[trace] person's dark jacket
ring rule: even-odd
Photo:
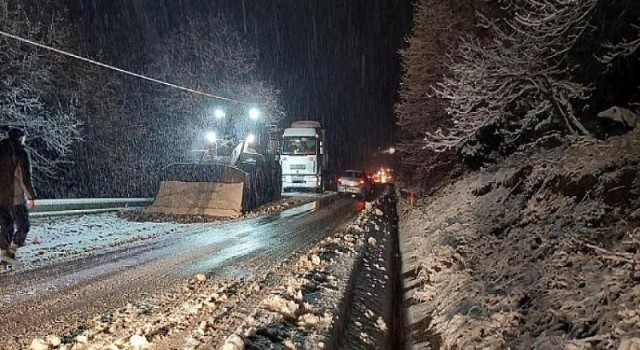
[[[16,168],[21,166],[23,181],[25,186],[26,194],[29,199],[36,199],[36,194],[33,187],[32,176],[32,170],[30,154],[20,142],[10,139],[5,139],[0,141],[0,205],[5,206],[9,206],[14,205],[14,192]]]

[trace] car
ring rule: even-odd
[[[338,194],[342,196],[350,195],[354,195],[359,197],[363,199],[367,198],[371,192],[372,185],[365,172],[358,170],[346,170],[341,177],[337,180],[338,188]]]

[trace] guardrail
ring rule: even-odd
[[[84,198],[80,199],[44,199],[35,201],[35,206],[31,211],[30,215],[37,217],[42,216],[76,215],[83,214],[92,214],[104,212],[115,211],[131,208],[137,208],[146,206],[152,204],[154,198]]]

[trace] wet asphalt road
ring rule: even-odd
[[[71,325],[79,324],[88,318],[123,306],[160,292],[177,288],[178,281],[202,273],[212,276],[240,276],[249,278],[260,272],[260,266],[283,260],[296,251],[305,250],[344,225],[362,209],[365,204],[353,200],[328,197],[273,215],[209,227],[183,227],[180,232],[146,241],[134,243],[97,255],[70,261],[61,262],[0,276],[0,345],[19,339],[23,342],[34,337],[63,332]]]

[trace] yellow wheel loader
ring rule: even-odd
[[[176,215],[198,215],[218,217],[235,218],[264,204],[279,198],[281,194],[282,178],[281,170],[277,157],[277,143],[269,142],[269,136],[256,138],[252,133],[233,147],[229,141],[210,140],[211,145],[199,163],[172,164],[161,170],[159,190],[153,204],[145,209],[146,213]]]

